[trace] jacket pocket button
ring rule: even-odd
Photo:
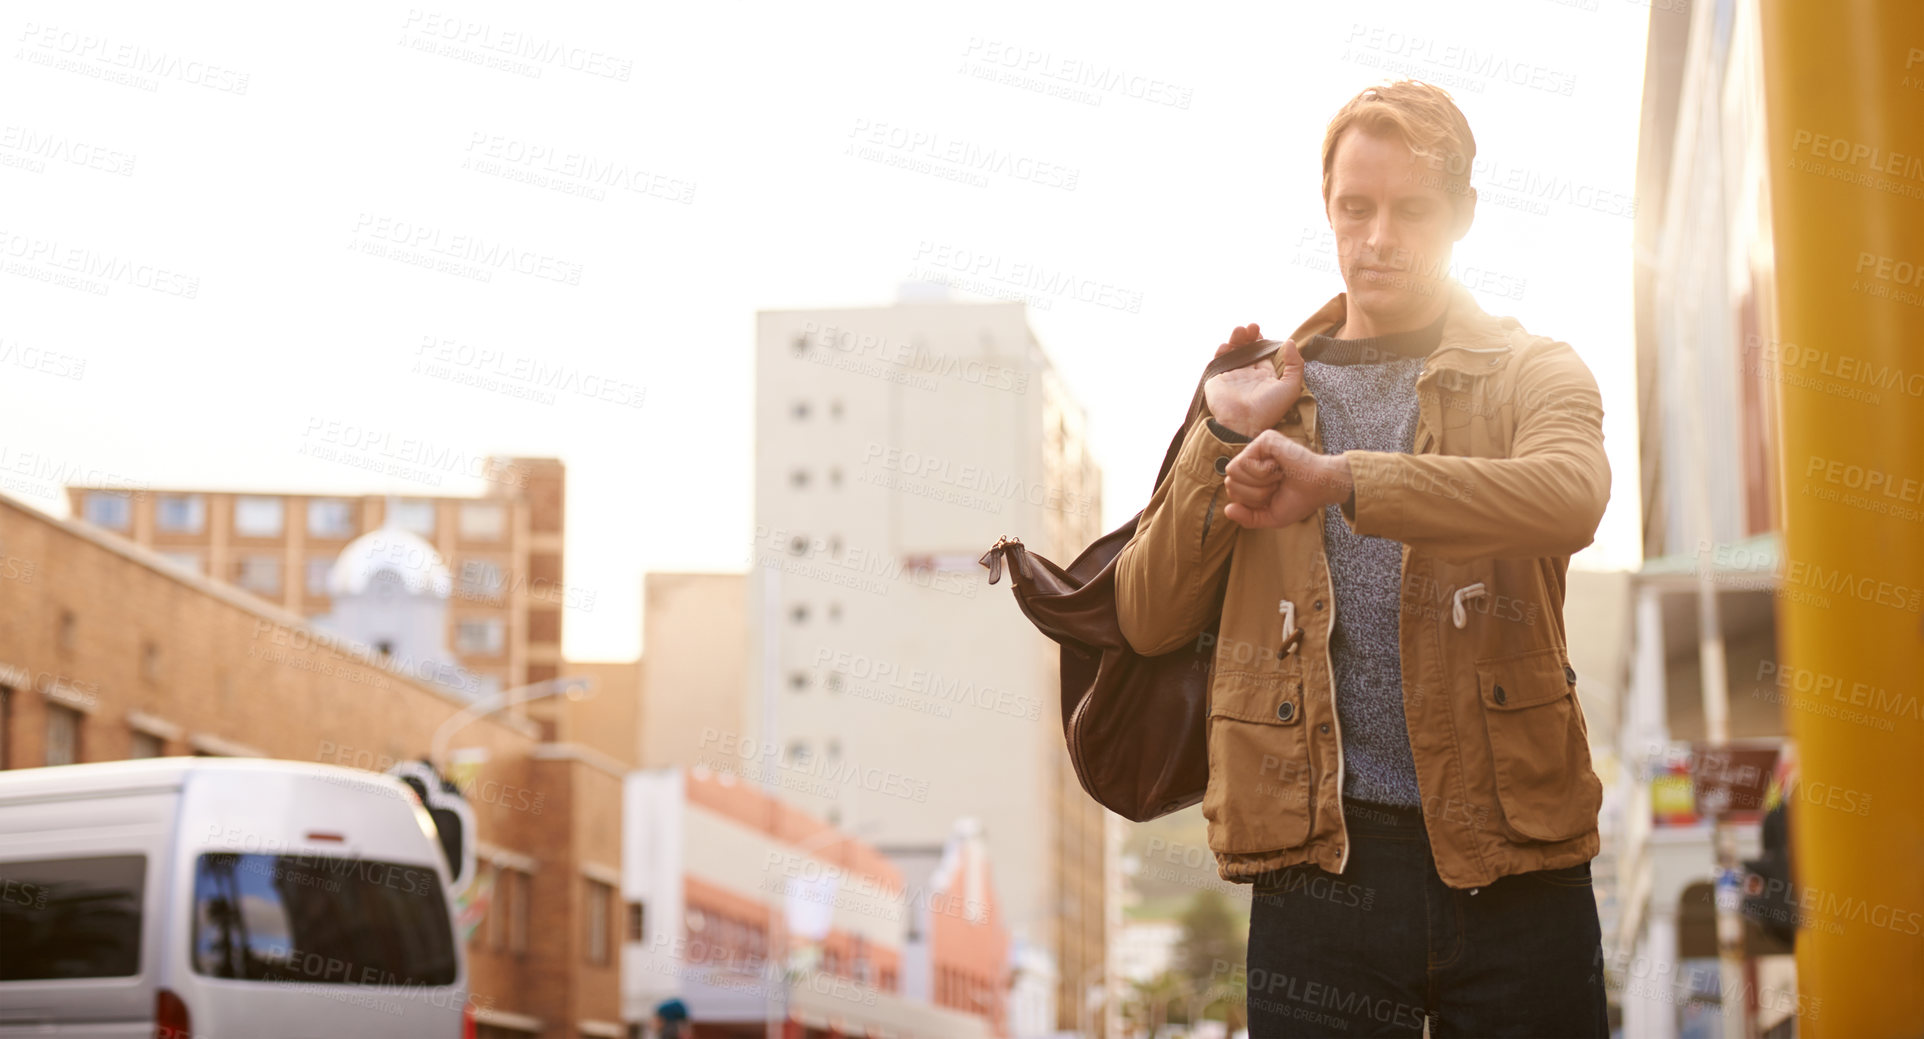
[[[1323,723],[1319,725],[1319,732],[1323,734],[1328,734],[1330,731],[1330,725],[1327,723]]]
[[[1226,470],[1230,459],[1226,456],[1219,456],[1214,463],[1215,472],[1220,475],[1226,474]]]
[[[1507,699],[1505,691],[1500,685],[1494,687],[1493,698],[1496,704],[1501,705],[1505,704]]]
[[[1295,712],[1295,704],[1291,701],[1285,701],[1277,707],[1277,716],[1281,721],[1288,722],[1293,719]]]
[[[1564,670],[1564,674],[1567,683],[1572,684],[1576,682],[1577,677],[1573,667],[1565,664]]]

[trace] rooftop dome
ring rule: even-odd
[[[452,589],[451,573],[431,544],[416,534],[391,527],[382,527],[356,538],[343,548],[329,575],[328,592],[334,597],[357,595],[366,591],[378,576],[384,573],[393,574],[408,595],[431,595],[441,599],[449,599]]]

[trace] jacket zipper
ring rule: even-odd
[[[1322,641],[1324,649],[1326,683],[1328,688],[1337,759],[1335,786],[1337,796],[1334,800],[1341,850],[1336,873],[1341,874],[1346,867],[1350,846],[1342,804],[1342,792],[1345,772],[1340,715],[1337,705],[1337,693],[1332,659],[1329,648],[1336,618],[1336,598],[1327,557],[1327,537],[1321,525],[1322,516],[1318,515],[1318,537],[1324,559],[1325,600],[1329,608],[1328,622]],[[1311,430],[1314,451],[1321,455],[1323,447],[1319,427]]]
[[[1345,868],[1350,848],[1341,800],[1344,778],[1344,763],[1340,715],[1337,709],[1337,697],[1332,660],[1329,649],[1329,633],[1334,631],[1336,600],[1327,562],[1327,550],[1325,545],[1325,576],[1326,600],[1329,605],[1329,628],[1323,639],[1326,673],[1329,690],[1337,758],[1335,805],[1339,822],[1339,838],[1342,848],[1336,873],[1341,874]]]

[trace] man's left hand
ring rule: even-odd
[[[1266,429],[1244,448],[1227,467],[1225,488],[1230,502],[1225,509],[1227,517],[1245,528],[1289,526],[1317,513],[1328,505],[1345,503],[1354,492],[1348,464],[1343,455],[1321,455],[1275,431]]]

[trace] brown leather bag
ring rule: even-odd
[[[1190,646],[1158,656],[1143,656],[1132,651],[1120,631],[1115,598],[1115,567],[1120,553],[1136,532],[1141,513],[1093,543],[1065,569],[1027,550],[1017,538],[1003,537],[980,559],[995,584],[1007,563],[1017,604],[1040,631],[1060,645],[1061,713],[1068,753],[1082,787],[1100,804],[1131,821],[1147,821],[1200,802],[1207,782],[1206,725],[1215,623]],[[1273,354],[1282,343],[1265,339],[1237,348],[1211,361],[1198,384],[1185,420],[1168,447],[1156,483],[1168,478],[1187,431],[1200,415],[1206,381],[1218,373],[1253,364]]]

